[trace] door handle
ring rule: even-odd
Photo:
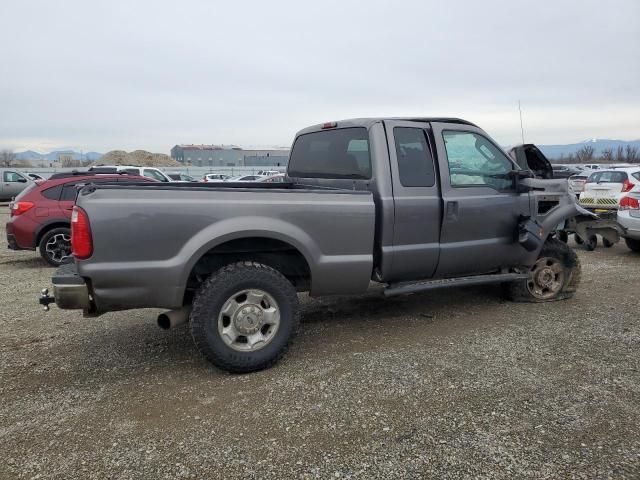
[[[457,201],[448,201],[446,205],[446,219],[454,221],[457,220],[458,216],[458,207],[459,205]]]

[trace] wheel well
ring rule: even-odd
[[[64,227],[66,228],[70,228],[70,223],[62,221],[58,221],[44,226],[38,232],[36,237],[35,246],[38,247],[43,236],[49,231],[56,228],[60,228]]]
[[[215,247],[203,254],[193,267],[188,278],[184,301],[190,303],[195,292],[202,282],[210,275],[224,266],[234,262],[250,260],[267,265],[278,271],[288,279],[298,291],[308,291],[311,283],[311,273],[307,260],[301,252],[289,243],[276,239],[261,237],[251,237],[228,241]]]

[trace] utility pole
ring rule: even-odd
[[[526,143],[525,142],[524,137],[523,123],[522,116],[521,104],[520,100],[518,100],[518,104],[520,119],[521,128],[522,144]]]

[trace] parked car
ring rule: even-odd
[[[5,201],[10,200],[21,192],[33,183],[33,180],[25,173],[13,168],[0,168],[0,201]]]
[[[571,176],[568,180],[569,186],[569,190],[576,195],[577,199],[581,195],[584,190],[584,187],[588,178],[594,171],[590,169],[585,169],[579,173]]]
[[[618,209],[620,204],[620,200],[629,193],[640,191],[640,167],[624,167],[626,168],[606,169],[608,170],[600,169],[590,174],[584,186],[584,190],[579,200],[581,206],[592,209],[613,210]]]
[[[617,218],[618,222],[625,230],[625,241],[628,248],[635,252],[640,252],[640,193],[633,193],[628,195],[623,196],[620,202],[620,206],[617,213]]]
[[[282,174],[282,172],[277,170],[259,170],[257,173],[257,175],[266,176],[273,176],[277,175]]]
[[[117,174],[100,174],[84,172],[71,173],[55,174],[48,180],[29,183],[27,188],[22,191],[10,205],[10,218],[6,226],[6,232],[8,247],[14,250],[33,250],[38,249],[43,259],[55,267],[71,261],[70,224],[78,186],[88,183],[99,184],[107,182],[120,182],[149,181],[145,177]]]
[[[197,180],[193,177],[189,175],[179,172],[169,172],[165,174],[173,181],[176,182],[197,182]]]
[[[123,165],[99,165],[90,167],[88,171],[92,172],[109,174],[107,173],[116,173],[121,171],[125,171],[131,174],[145,177],[162,182],[172,182],[173,180],[160,169],[153,167],[127,166]]]
[[[257,182],[266,183],[281,183],[285,182],[286,175],[283,173],[267,176],[258,180],[256,180]]]
[[[171,309],[157,318],[160,326],[168,328],[190,320],[192,336],[201,352],[218,367],[234,372],[247,372],[270,367],[285,353],[299,325],[300,309],[296,292],[309,291],[311,296],[363,294],[372,280],[385,286],[386,297],[445,287],[505,283],[513,301],[542,302],[572,297],[580,277],[580,263],[573,249],[555,238],[556,228],[577,215],[592,215],[578,206],[565,181],[533,179],[530,171],[522,171],[484,131],[466,120],[441,118],[377,118],[340,121],[311,126],[296,134],[286,174],[291,181],[283,184],[226,182],[194,189],[185,184],[84,187],[73,210],[72,239],[75,264],[59,270],[52,279],[55,303],[62,309],[81,309],[89,316],[111,311],[151,307]],[[44,291],[39,303],[47,305],[53,301]]]
[[[579,174],[583,169],[577,166],[559,165],[553,165],[553,178],[568,178],[574,175]]]
[[[203,178],[204,183],[205,182],[220,182],[225,181],[230,178],[229,176],[224,174],[219,174],[211,173],[209,174],[205,174]]]
[[[244,175],[242,176],[238,176],[229,178],[224,181],[226,182],[258,182],[267,177],[260,175]]]

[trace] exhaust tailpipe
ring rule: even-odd
[[[171,310],[163,313],[158,316],[157,321],[158,326],[163,329],[167,330],[172,329],[187,322],[192,308],[190,305],[188,305],[176,310]]]

